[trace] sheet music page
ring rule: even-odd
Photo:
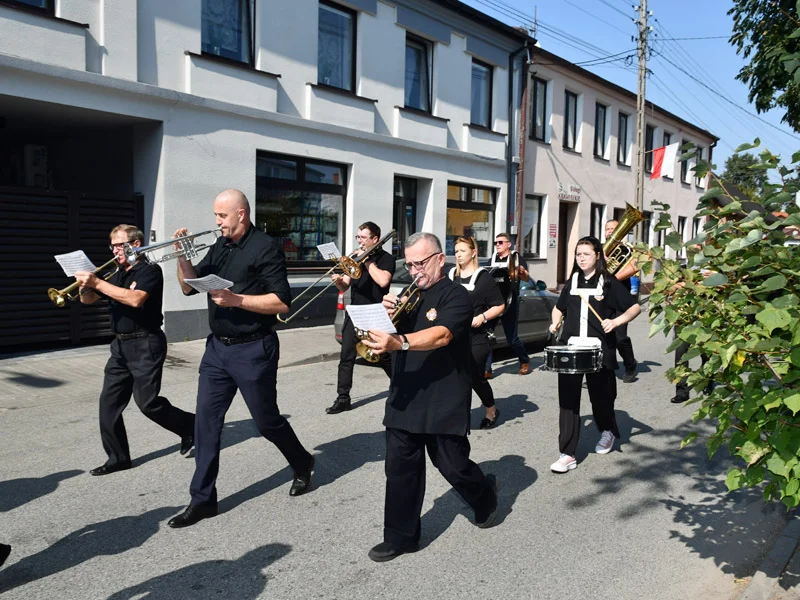
[[[184,282],[189,285],[194,289],[201,293],[216,290],[229,289],[233,284],[233,282],[222,278],[214,274],[211,274],[201,278],[191,279],[184,279]]]
[[[335,260],[341,258],[342,254],[341,253],[334,242],[330,242],[317,245],[318,250],[324,259],[329,260],[327,259]]]
[[[395,333],[397,332],[384,306],[376,303],[377,304],[359,305],[347,305],[347,311],[355,328],[363,330],[383,331],[390,333]]]
[[[73,277],[75,272],[82,271],[94,272],[97,268],[88,258],[82,249],[65,254],[55,255],[54,257],[61,267],[67,277]]]

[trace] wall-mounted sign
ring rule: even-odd
[[[558,201],[579,202],[581,201],[582,190],[581,186],[573,184],[566,184],[559,182],[558,187]]]
[[[557,248],[557,224],[549,224],[548,247],[551,248]]]

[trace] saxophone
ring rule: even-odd
[[[633,228],[644,219],[644,215],[636,208],[626,203],[626,208],[625,212],[612,233],[607,239],[603,246],[603,251],[606,258],[608,271],[613,275],[617,273],[633,259],[633,248],[623,241],[624,239]]]

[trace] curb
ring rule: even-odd
[[[749,584],[739,597],[739,600],[768,600],[773,593],[786,566],[800,543],[800,513],[794,511],[788,522],[774,542],[772,548],[759,566]]]

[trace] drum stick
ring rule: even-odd
[[[603,320],[597,312],[591,305],[587,299],[582,295],[580,296],[581,300],[585,302],[591,311],[602,324]]]

